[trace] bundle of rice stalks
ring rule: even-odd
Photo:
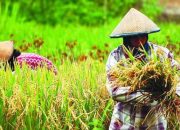
[[[148,103],[150,103],[154,101],[158,102],[151,112],[151,115],[153,110],[159,111],[159,115],[164,115],[164,116],[168,122],[168,127],[173,128],[180,128],[180,98],[176,93],[176,88],[178,84],[180,75],[176,67],[172,67],[171,65],[171,61],[168,59],[161,57],[160,59],[159,55],[156,55],[152,58],[148,58],[148,62],[144,62],[137,60],[126,60],[118,62],[116,66],[112,68],[108,74],[109,78],[110,81],[113,87],[130,87],[129,93],[140,91],[142,94],[141,98],[139,101],[143,100],[143,105],[148,105]],[[141,103],[142,105],[142,102],[138,102]]]

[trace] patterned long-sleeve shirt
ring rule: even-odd
[[[51,61],[44,57],[33,53],[22,53],[16,58],[18,65],[19,63],[20,67],[23,67],[24,62],[29,67],[32,69],[37,69],[39,67],[46,67],[47,69],[52,71],[56,74],[57,74],[57,70],[55,66]]]
[[[107,82],[106,86],[109,92],[112,97],[117,103],[114,107],[114,109],[111,121],[109,128],[111,130],[143,130],[147,129],[156,130],[166,130],[167,128],[167,122],[163,116],[158,116],[156,112],[155,110],[154,112],[150,118],[146,120],[144,120],[149,112],[153,106],[157,104],[155,101],[145,106],[144,105],[138,106],[136,100],[136,99],[142,95],[139,91],[129,94],[129,88],[131,87],[116,87],[111,84],[107,75]],[[125,53],[124,55],[122,46],[119,46],[119,47],[113,50],[110,54],[107,61],[106,65],[106,69],[107,73],[111,68],[112,67],[117,64],[117,62],[121,60],[126,58]],[[155,53],[156,53],[159,48],[163,50],[166,55],[166,57],[171,59],[171,65],[173,66],[178,64],[173,58],[172,54],[167,48],[163,47],[150,43],[145,43],[149,46],[151,46]],[[178,84],[176,92],[180,97],[180,84]],[[149,49],[147,54],[151,55],[151,49]],[[154,125],[148,123],[152,123],[152,121],[156,121],[152,124]]]

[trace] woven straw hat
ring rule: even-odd
[[[0,61],[7,61],[11,56],[13,52],[13,48],[14,50],[13,46],[13,42],[11,41],[2,41],[4,42],[0,42]]]
[[[152,33],[160,31],[160,28],[151,20],[146,16],[137,10],[133,8],[132,7],[124,17],[113,31],[110,36],[111,38],[115,38],[129,36],[133,35],[146,34]]]

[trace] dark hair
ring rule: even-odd
[[[132,37],[139,36],[146,36],[147,37],[147,41],[146,42],[148,41],[148,34],[141,34],[139,35],[135,35],[123,37],[123,43],[126,47],[131,46],[130,38]]]
[[[14,49],[12,54],[9,60],[8,59],[8,63],[12,71],[16,70],[15,69],[15,67],[14,63],[16,59],[21,53],[19,50]],[[6,70],[6,65],[5,68]]]

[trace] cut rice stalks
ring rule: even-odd
[[[179,81],[180,74],[177,68],[176,67],[172,67],[171,62],[171,60],[165,57],[161,50],[157,51],[157,55],[154,53],[153,57],[148,57],[148,62],[143,62],[139,60],[134,60],[128,59],[119,61],[110,71],[108,74],[109,81],[110,81],[113,87],[130,87],[129,93],[136,92],[138,91],[142,93],[142,95],[139,100],[138,105],[142,105],[142,101],[143,101],[143,105],[148,105],[153,102],[156,101],[157,103],[147,115],[149,116],[155,111],[157,111],[159,116],[163,115],[166,119],[167,120],[169,129],[179,129],[180,127],[180,98],[176,93],[176,89],[178,85]]]

